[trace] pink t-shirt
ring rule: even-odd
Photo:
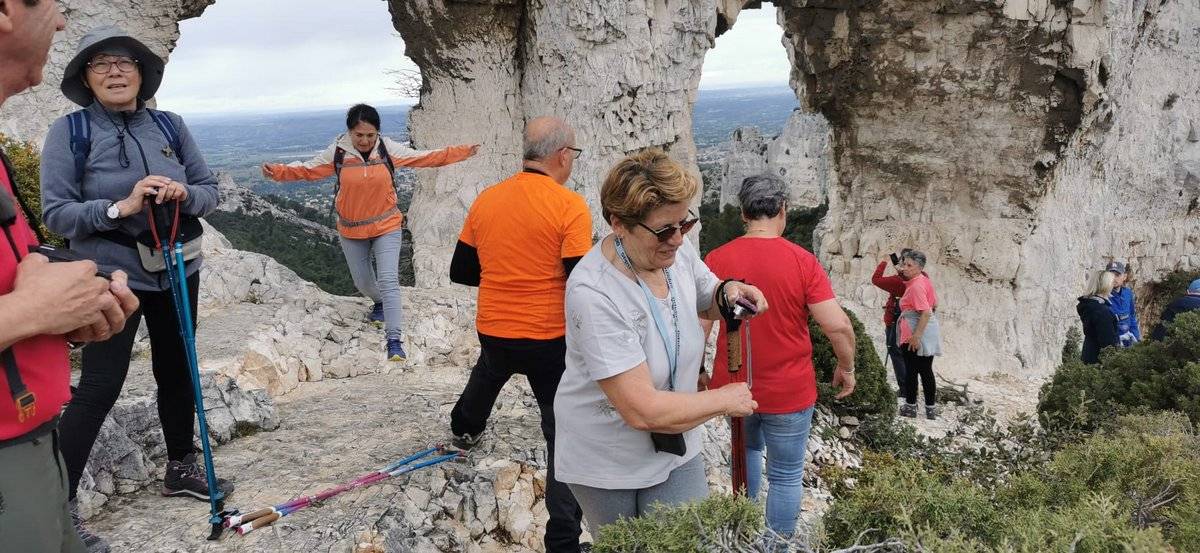
[[[900,307],[902,311],[928,311],[936,308],[938,301],[931,280],[923,273],[905,283],[906,289],[900,301]],[[902,317],[900,327],[901,332],[900,339],[902,343],[908,341],[914,329],[910,328],[906,319]]]

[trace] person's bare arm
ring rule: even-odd
[[[856,383],[854,372],[856,345],[854,330],[849,318],[834,298],[818,303],[809,305],[809,311],[829,340],[838,361],[834,374],[832,383],[835,387],[840,386],[842,390],[836,395],[836,399],[841,399],[850,395],[854,390]]]
[[[657,390],[653,385],[647,365],[643,362],[632,369],[617,375],[596,381],[623,419],[630,426],[643,432],[680,433],[690,430],[716,416],[747,416],[753,413],[757,405],[745,383],[730,384],[719,389],[693,393]]]

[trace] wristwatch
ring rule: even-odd
[[[121,214],[119,206],[116,202],[110,202],[107,208],[106,213],[107,217],[112,220],[116,220],[121,218]]]

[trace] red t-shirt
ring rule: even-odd
[[[773,414],[789,413],[803,410],[815,404],[817,397],[816,383],[808,325],[808,306],[835,298],[830,282],[822,266],[813,254],[783,238],[756,238],[740,237],[710,252],[705,261],[711,270],[722,279],[742,279],[762,290],[771,308],[742,326],[742,333],[749,325],[753,358],[753,374],[752,395],[759,405],[757,412]],[[729,383],[726,342],[723,337],[727,325],[722,321],[711,385],[715,388]],[[743,347],[743,367],[746,367],[746,351]]]
[[[4,371],[0,369],[0,440],[11,439],[25,434],[56,416],[70,397],[69,384],[69,365],[67,343],[62,336],[39,335],[16,343],[12,347],[23,383],[36,397],[36,413],[30,420],[20,423]],[[6,238],[0,232],[0,296],[12,292],[18,262]],[[9,229],[21,253],[28,251],[28,246],[37,244],[36,235],[25,221],[24,215],[19,206],[14,205],[18,213],[17,222]],[[2,161],[0,162],[0,184],[12,194],[14,188],[8,180]]]

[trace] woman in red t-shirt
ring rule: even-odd
[[[813,254],[781,236],[786,224],[787,186],[778,176],[767,174],[746,178],[738,192],[746,234],[712,251],[705,259],[711,270],[722,279],[739,279],[758,287],[771,302],[771,310],[749,321],[752,351],[743,347],[743,367],[752,367],[752,395],[759,405],[754,414],[743,419],[746,449],[747,495],[756,497],[761,486],[764,447],[768,451],[766,467],[769,484],[766,511],[768,527],[785,538],[793,533],[803,492],[802,480],[807,440],[817,392],[807,320],[811,313],[829,338],[839,362],[832,383],[843,388],[837,398],[847,397],[855,387],[854,370],[855,336],[849,319],[839,305],[822,266]],[[720,339],[710,386],[722,386],[729,382],[725,341]]]
[[[931,281],[924,271],[927,256],[919,251],[913,250],[904,253],[901,259],[900,272],[906,279],[906,289],[900,301],[901,316],[897,324],[905,362],[906,373],[904,386],[905,404],[900,409],[900,416],[915,417],[917,409],[916,402],[917,380],[919,376],[924,394],[926,417],[931,420],[936,418],[937,411],[935,402],[936,386],[932,368],[933,357],[941,355],[940,326],[935,314],[938,301]]]

